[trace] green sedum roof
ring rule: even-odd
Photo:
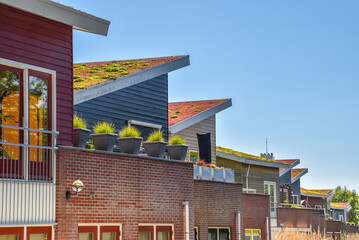
[[[234,155],[245,158],[249,159],[260,160],[270,162],[277,162],[274,160],[267,159],[262,157],[249,154],[237,151],[231,149],[225,148],[218,146],[216,147],[216,151],[218,151]]]

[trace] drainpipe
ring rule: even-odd
[[[237,240],[241,240],[241,221],[240,216],[241,218],[240,211],[235,212],[237,213],[237,234],[238,232]]]
[[[182,202],[182,203],[185,207],[185,234],[186,238],[184,239],[189,240],[189,202]]]
[[[249,186],[249,182],[248,177],[249,179],[250,166],[252,165],[248,165],[247,173],[246,178],[246,184],[247,194],[248,192]]]
[[[269,227],[269,218],[267,217],[265,217],[266,221],[266,225],[267,229],[266,233],[267,237],[267,240],[270,240],[269,230],[270,232]]]

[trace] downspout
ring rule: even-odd
[[[248,194],[249,184],[249,179],[248,181],[249,177],[250,167],[252,165],[248,165],[248,167],[246,177],[246,186],[247,192]]]
[[[269,218],[267,217],[265,217],[266,221],[266,225],[267,229],[265,230],[267,230],[266,234],[267,236],[267,240],[270,240],[269,229]]]
[[[238,211],[237,214],[237,231],[238,235],[237,236],[237,240],[241,240],[241,221],[240,217],[241,219],[240,211]]]
[[[188,240],[189,240],[189,233],[190,235],[189,228],[189,203],[187,202],[182,202],[182,203],[185,207],[185,237],[186,235],[185,239]]]

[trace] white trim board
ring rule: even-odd
[[[218,113],[219,112],[224,110],[232,106],[232,99],[227,99],[227,100],[215,106],[197,114],[178,123],[171,126],[169,126],[169,132],[173,134],[174,134],[193,125],[210,117]]]
[[[235,155],[227,153],[222,152],[220,151],[216,151],[216,156],[235,161],[247,164],[262,166],[268,167],[279,168],[289,168],[289,165],[287,164],[275,162],[267,161],[263,160],[259,160],[242,157]]]
[[[109,26],[110,22],[106,20],[69,7],[63,5],[50,0],[0,0],[0,3],[40,16],[71,26],[75,29],[100,35],[107,36]]]
[[[100,84],[84,89],[74,92],[74,106],[81,103],[116,91],[148,80],[187,66],[190,64],[189,55],[187,55],[180,58],[159,65],[148,69],[118,78],[116,80],[110,81]]]

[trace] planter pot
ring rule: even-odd
[[[91,134],[91,136],[93,140],[93,144],[96,150],[110,151],[114,151],[113,150],[116,139],[118,135],[116,134],[105,133],[101,134]]]
[[[144,138],[138,137],[126,137],[124,138],[118,138],[119,146],[121,153],[134,154],[138,154],[140,149],[141,143],[143,139]]]
[[[73,145],[76,147],[85,148],[87,141],[90,136],[91,131],[87,129],[79,128],[74,128],[73,131]]]
[[[146,151],[147,155],[153,157],[163,158],[165,153],[167,143],[165,142],[158,141],[154,141],[152,142],[145,142],[143,143]]]
[[[187,155],[188,146],[186,145],[167,145],[168,155],[169,153],[170,159],[179,160],[185,160]]]

